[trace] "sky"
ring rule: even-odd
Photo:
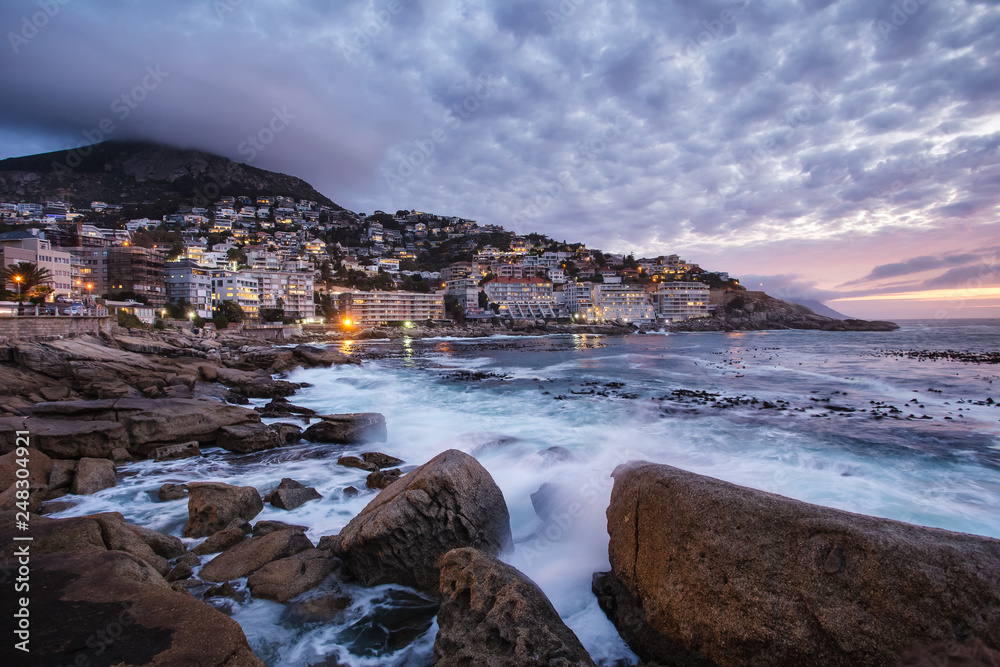
[[[845,314],[873,319],[1000,317],[1000,8],[995,1],[933,0],[717,0],[674,2],[667,0],[352,0],[291,2],[255,0],[6,0],[0,4],[0,158],[66,149],[104,139],[143,139],[216,153],[248,164],[301,177],[342,206],[358,212],[416,210],[463,217],[640,257],[675,253],[777,296],[817,299]]]

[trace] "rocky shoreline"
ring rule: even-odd
[[[379,414],[319,415],[288,400],[302,386],[276,377],[297,368],[361,363],[347,354],[308,345],[279,347],[232,335],[209,339],[182,333],[119,332],[109,339],[82,338],[7,345],[0,368],[0,541],[13,545],[21,502],[30,514],[33,658],[59,664],[239,665],[260,665],[238,623],[205,601],[250,596],[283,604],[290,622],[320,624],[336,619],[350,603],[338,583],[405,585],[436,602],[422,613],[436,614],[435,665],[595,665],[536,584],[500,559],[513,545],[507,502],[491,476],[471,455],[450,449],[425,462],[406,462],[376,450],[392,427]],[[1000,659],[1000,541],[821,508],[660,465],[635,462],[617,468],[608,519],[612,571],[594,574],[594,594],[625,640],[647,665],[898,665],[990,665]],[[116,466],[135,460],[171,461],[204,455],[208,446],[242,454],[303,446],[320,442],[340,464],[364,470],[374,499],[338,533],[313,542],[305,535],[308,525],[256,519],[266,503],[287,512],[323,499],[317,491],[286,477],[267,489],[210,482],[164,484],[158,500],[188,505],[183,533],[170,535],[129,523],[116,511],[59,520],[47,517],[67,494],[90,494],[117,484]],[[5,546],[0,572],[15,573],[19,565]],[[339,456],[346,444],[372,449],[357,456]],[[30,432],[31,451],[19,451],[18,432]],[[7,665],[19,658],[7,644],[1,652]],[[4,614],[14,615],[14,596],[4,596]],[[251,398],[271,399],[254,409],[241,406]],[[20,467],[28,469],[27,485],[18,485]],[[261,417],[288,420],[265,424]]]

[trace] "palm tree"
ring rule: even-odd
[[[26,293],[35,287],[53,282],[51,272],[47,269],[30,262],[22,262],[5,267],[4,285],[13,284],[19,295],[19,300],[23,298]]]

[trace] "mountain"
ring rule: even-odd
[[[799,304],[777,299],[762,292],[748,291],[726,291],[716,295],[713,289],[713,297],[717,296],[718,304],[713,317],[688,320],[668,325],[670,331],[733,331],[756,330],[807,329],[831,331],[891,331],[900,328],[896,323],[881,321],[867,321],[848,318],[838,319],[814,313],[810,308]]]
[[[145,142],[109,141],[81,148],[0,160],[0,200],[17,202],[22,201],[42,203],[48,199],[64,198],[75,206],[88,207],[91,201],[105,201],[109,203],[143,202],[147,201],[165,205],[186,203],[193,206],[207,206],[220,195],[283,195],[315,201],[338,210],[343,209],[301,179],[235,162],[217,155]]]
[[[829,318],[841,320],[847,320],[852,318],[837,311],[814,299],[790,297],[788,301],[807,307],[815,313]]]

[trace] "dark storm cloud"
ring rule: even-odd
[[[651,253],[701,246],[857,237],[895,228],[935,230],[952,219],[973,225],[996,219],[1000,105],[1000,11],[992,2],[916,3],[916,12],[894,17],[894,2],[718,0],[709,2],[524,0],[356,0],[344,2],[267,3],[250,0],[199,0],[150,3],[69,1],[15,53],[8,37],[0,71],[5,97],[0,113],[0,148],[5,156],[76,146],[106,118],[114,120],[113,138],[141,138],[198,148],[246,161],[245,140],[263,129],[277,109],[293,116],[286,129],[253,156],[252,165],[302,176],[337,202],[356,210],[411,208],[461,215],[612,249]],[[170,73],[123,119],[110,106],[140,84],[148,66]],[[15,32],[39,5],[21,0],[0,6],[0,29]]]

